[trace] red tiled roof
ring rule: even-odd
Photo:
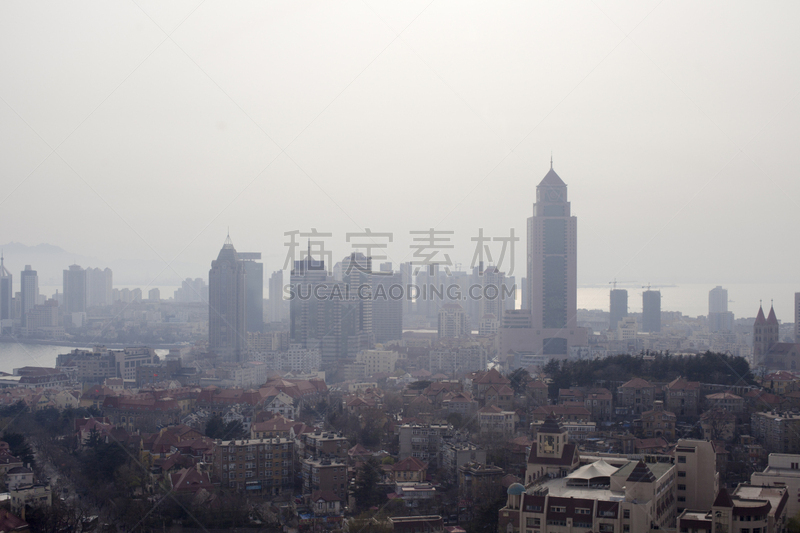
[[[391,466],[391,470],[396,471],[421,471],[427,469],[427,464],[414,457],[407,457],[407,458]]]
[[[655,386],[648,381],[644,379],[636,377],[630,380],[618,388],[650,388]]]
[[[669,390],[700,390],[700,382],[690,382],[682,377],[678,377],[667,385],[665,388]]]
[[[195,493],[200,490],[205,489],[210,491],[213,487],[209,479],[207,474],[199,472],[194,468],[187,468],[170,475],[174,492],[188,492]]]
[[[7,533],[17,530],[22,530],[28,528],[28,523],[4,509],[0,509],[0,531]]]
[[[311,501],[316,503],[321,500],[327,502],[331,502],[342,501],[342,498],[338,497],[333,491],[327,490],[319,490],[313,492],[311,496]]]

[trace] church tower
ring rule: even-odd
[[[754,325],[753,346],[753,364],[756,366],[761,366],[766,364],[767,355],[772,347],[779,342],[779,324],[773,308],[775,307],[771,307],[768,317],[765,318],[762,306],[760,306]]]
[[[560,477],[576,469],[580,462],[577,446],[568,442],[568,431],[562,427],[552,413],[537,429],[536,441],[531,449],[527,464],[525,482],[529,483],[543,476]]]
[[[562,428],[553,416],[548,416],[544,423],[537,429],[537,455],[541,458],[545,458],[549,457],[556,458],[561,458],[565,446],[568,440],[568,431]]]

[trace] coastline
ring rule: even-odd
[[[143,343],[106,343],[98,342],[92,343],[63,340],[34,339],[24,338],[18,338],[7,336],[0,336],[0,343],[31,345],[64,346],[78,348],[89,348],[93,346],[103,346],[113,349],[120,349],[135,346],[147,346],[154,349],[167,349],[188,346],[184,344],[158,344],[154,345]]]

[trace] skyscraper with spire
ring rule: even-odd
[[[571,214],[571,207],[567,194],[567,186],[554,170],[551,156],[551,167],[536,188],[536,200],[533,206],[533,216],[527,219],[527,273],[525,286],[524,309],[506,313],[498,333],[498,351],[500,356],[505,358],[509,368],[544,362],[552,358],[566,358],[570,353],[570,347],[588,345],[588,329],[577,326],[577,218]]]
[[[566,356],[571,345],[583,345],[587,343],[586,332],[577,327],[577,218],[571,214],[571,205],[568,199],[567,186],[554,170],[551,155],[551,168],[536,188],[536,201],[533,207],[533,215],[527,221],[527,275],[532,329],[538,332],[534,348],[539,354]]]
[[[242,361],[246,350],[246,326],[247,322],[246,311],[246,276],[244,263],[239,259],[229,234],[216,260],[212,261],[209,277],[209,349],[225,360],[230,361]]]

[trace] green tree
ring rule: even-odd
[[[12,455],[18,458],[26,465],[30,465],[31,469],[35,463],[35,459],[33,451],[23,435],[19,433],[6,431],[3,435],[3,440],[9,445],[9,449]]]
[[[510,385],[516,394],[524,394],[526,391],[527,384],[531,379],[530,373],[524,368],[517,368],[509,374],[508,378],[510,381]]]
[[[356,480],[353,492],[356,502],[357,509],[364,510],[381,503],[381,495],[376,490],[378,484],[381,478],[381,469],[380,465],[375,458],[369,458],[357,471]]]
[[[225,423],[223,419],[220,415],[213,415],[208,421],[205,428],[205,435],[210,438],[215,439],[230,440],[244,438],[246,435],[241,422],[235,420]]]

